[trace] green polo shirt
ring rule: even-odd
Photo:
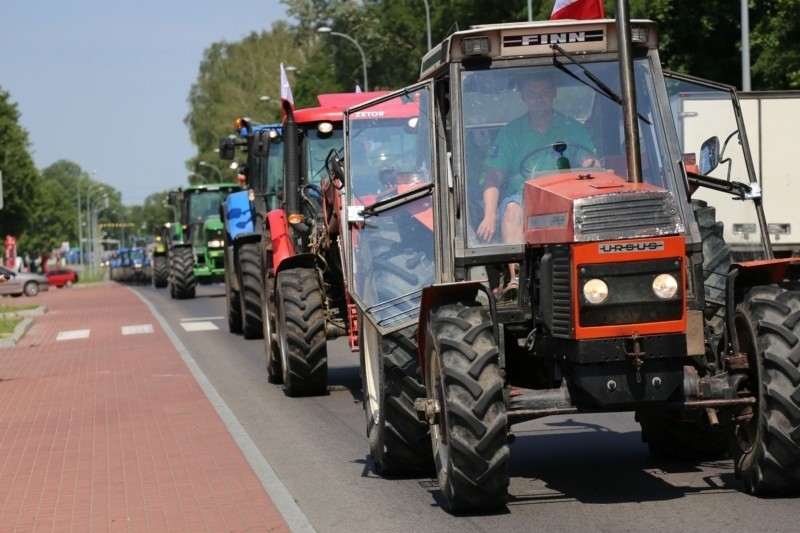
[[[513,120],[501,129],[496,138],[487,161],[487,167],[500,169],[506,178],[504,189],[505,196],[521,193],[524,182],[528,177],[523,177],[518,170],[523,157],[534,150],[561,141],[565,142],[568,147],[573,143],[581,144],[594,152],[595,148],[586,127],[576,120],[556,111],[550,129],[543,134],[531,127],[527,114]],[[557,161],[559,154],[553,149],[545,149],[534,156],[532,161],[537,172],[557,169]],[[576,151],[568,148],[564,155],[569,157],[573,167],[580,165],[580,161],[571,160],[576,156],[585,157],[585,151]]]

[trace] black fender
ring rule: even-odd
[[[466,281],[462,282],[432,285],[422,289],[418,328],[418,353],[420,369],[422,373],[422,382],[424,382],[427,365],[426,356],[427,352],[426,347],[428,316],[431,311],[443,305],[460,302],[471,302],[478,301],[481,292],[485,294],[489,304],[489,310],[493,324],[493,336],[500,347],[500,338],[497,317],[496,300],[490,290],[480,281]],[[504,368],[504,357],[501,349],[500,358],[500,367]]]

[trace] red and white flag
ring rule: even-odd
[[[594,19],[604,19],[605,15],[602,0],[556,0],[553,9],[550,20],[565,19],[577,19],[581,20]]]
[[[289,82],[283,63],[280,63],[280,93],[281,101],[282,115],[285,116],[284,106],[287,101],[293,111],[294,105],[293,98]]]

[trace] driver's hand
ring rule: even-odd
[[[476,231],[477,238],[485,242],[490,242],[493,240],[496,230],[496,221],[494,216],[485,216],[479,225]]]

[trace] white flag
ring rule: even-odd
[[[280,95],[282,101],[288,101],[293,107],[294,105],[293,98],[287,75],[282,62],[280,65],[281,72],[280,73]]]

